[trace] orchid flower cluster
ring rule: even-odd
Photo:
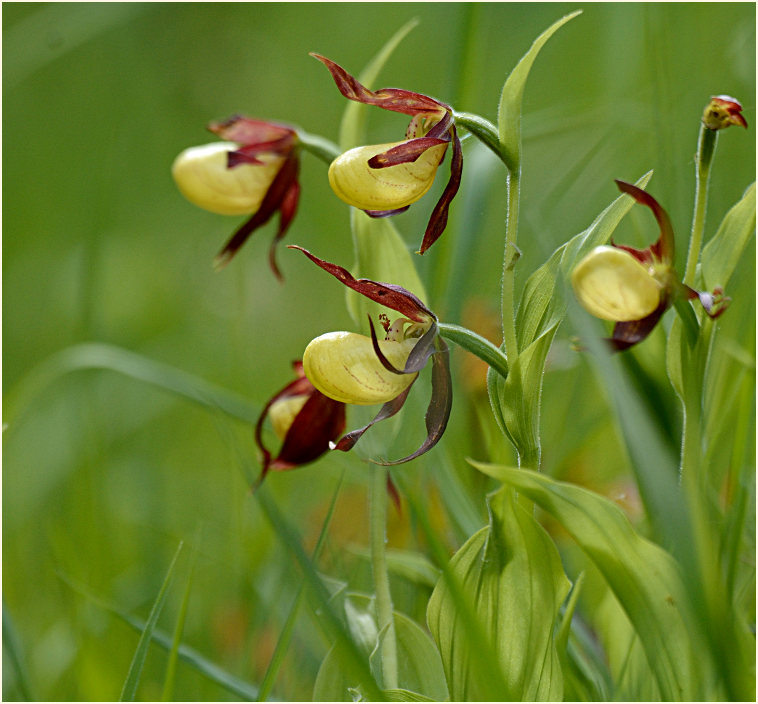
[[[263,459],[261,479],[271,470],[287,470],[311,462],[330,449],[349,451],[371,426],[400,412],[420,371],[432,361],[432,398],[426,414],[427,438],[414,453],[393,462],[376,460],[380,465],[407,462],[430,450],[438,442],[449,420],[452,397],[447,345],[441,337],[436,316],[421,300],[401,286],[356,277],[339,265],[325,261],[305,249],[291,245],[344,285],[400,315],[393,321],[384,313],[376,323],[369,318],[371,337],[344,331],[327,333],[313,340],[294,366],[296,377],[267,403],[254,433]],[[463,169],[463,152],[452,107],[425,94],[393,88],[371,91],[337,63],[319,54],[312,53],[329,71],[340,93],[349,100],[404,114],[411,118],[402,141],[357,147],[335,156],[328,169],[329,186],[342,201],[376,219],[404,212],[428,192],[449,149],[451,153],[449,179],[430,216],[417,254],[423,254],[439,239],[446,227],[450,205],[459,188]],[[182,194],[195,205],[222,215],[245,215],[249,217],[233,234],[216,258],[217,267],[226,266],[253,232],[279,212],[279,224],[268,255],[273,273],[282,279],[276,260],[276,247],[287,232],[296,213],[300,189],[298,174],[303,133],[291,126],[238,116],[208,126],[222,141],[186,149],[174,160],[173,176]],[[576,297],[591,315],[615,323],[609,342],[614,350],[622,351],[644,340],[674,301],[698,298],[709,317],[721,316],[729,301],[718,288],[711,294],[698,292],[681,281],[674,270],[674,235],[669,216],[653,197],[634,185],[617,180],[619,189],[652,210],[661,231],[658,240],[643,251],[614,243],[598,246],[577,264],[570,277]],[[747,126],[737,99],[716,95],[707,106],[702,119],[709,132],[733,125]],[[372,422],[344,435],[346,405],[382,405]],[[263,445],[262,428],[267,416],[283,444],[276,457]]]

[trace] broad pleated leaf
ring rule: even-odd
[[[562,673],[554,641],[554,635],[559,609],[569,589],[558,552],[550,537],[536,521],[533,515],[518,504],[512,491],[503,488],[490,500],[490,524],[468,540],[452,559],[450,567],[453,577],[459,581],[462,594],[472,600],[470,606],[486,637],[483,642],[473,636],[445,580],[439,582],[429,603],[427,617],[430,629],[440,649],[452,701],[477,701],[491,699],[490,680],[494,680],[498,673],[490,673],[482,679],[480,663],[483,649],[491,649],[506,689],[496,693],[500,700],[561,700],[563,695]]]
[[[655,677],[663,700],[690,700],[703,691],[701,687],[708,677],[708,660],[697,656],[697,639],[690,626],[697,621],[691,612],[679,567],[670,554],[637,533],[619,507],[607,499],[580,487],[557,481],[535,472],[500,466],[472,463],[480,470],[510,485],[532,500],[559,522],[572,536],[602,574],[634,626]]]
[[[518,168],[520,161],[521,133],[521,111],[523,94],[526,81],[531,68],[539,52],[548,40],[559,28],[579,14],[581,9],[565,16],[553,24],[538,37],[510,74],[503,87],[500,100],[498,115],[498,130],[500,142],[505,146],[508,165],[512,171]]]

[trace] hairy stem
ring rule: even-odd
[[[705,220],[709,178],[712,159],[716,146],[718,133],[701,124],[699,136],[696,160],[696,183],[695,202],[691,234],[684,279],[684,285],[694,286],[696,270],[702,244]]]

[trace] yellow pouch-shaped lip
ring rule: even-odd
[[[358,405],[371,405],[390,401],[406,390],[418,374],[397,374],[387,371],[376,356],[370,337],[350,332],[329,332],[315,339],[307,347],[303,356],[304,372],[315,388],[325,395],[337,401]],[[410,353],[418,339],[408,339],[398,342],[381,340],[379,345],[382,352],[395,368],[403,369]]]
[[[447,144],[439,144],[426,150],[413,162],[399,164],[382,168],[372,168],[367,164],[371,158],[403,143],[401,142],[357,147],[346,152],[335,159],[330,166],[328,175],[330,184],[336,195],[345,202],[360,209],[377,211],[392,210],[405,207],[420,199],[431,187],[438,167],[443,158]]]
[[[273,180],[284,162],[285,157],[269,154],[256,156],[263,164],[241,164],[231,169],[227,168],[227,152],[236,150],[239,146],[233,142],[215,142],[209,144],[188,148],[178,155],[172,166],[172,174],[181,193],[192,203],[213,213],[224,215],[248,215],[256,212]]]
[[[586,310],[596,317],[606,320],[619,322],[639,320],[651,314],[659,305],[662,286],[647,269],[628,252],[611,246],[604,245],[595,248],[576,266],[571,277],[573,288],[577,298]]]

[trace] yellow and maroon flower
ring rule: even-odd
[[[182,194],[193,203],[212,212],[225,215],[250,215],[249,219],[236,230],[216,258],[217,267],[225,266],[254,231],[268,222],[276,212],[280,213],[279,227],[270,248],[269,256],[270,266],[277,277],[282,279],[275,258],[275,247],[285,234],[296,213],[300,189],[298,178],[299,163],[296,132],[289,126],[235,116],[225,121],[211,123],[208,128],[225,141],[190,148],[182,152],[174,161],[172,174]]]
[[[384,340],[378,339],[373,321],[369,317],[371,337],[343,331],[326,333],[310,342],[303,355],[304,372],[315,388],[337,402],[359,405],[383,404],[377,415],[365,426],[343,436],[333,448],[343,451],[349,451],[367,430],[375,424],[398,413],[403,406],[420,371],[432,360],[432,397],[425,415],[427,438],[415,452],[399,460],[376,462],[385,465],[400,464],[420,456],[436,445],[446,428],[452,406],[452,385],[450,376],[448,347],[439,335],[436,317],[421,300],[401,286],[364,279],[356,279],[344,268],[320,259],[301,247],[289,246],[301,251],[318,266],[332,275],[349,288],[402,315],[392,322],[384,313],[379,320],[385,332]]]
[[[419,199],[429,190],[449,145],[452,141],[451,176],[431,215],[419,252],[423,254],[441,235],[447,224],[449,206],[460,185],[463,161],[461,144],[458,137],[451,107],[429,96],[401,89],[387,88],[372,92],[336,63],[318,54],[311,53],[328,68],[340,92],[348,99],[408,115],[412,117],[403,141],[376,145],[360,146],[345,152],[334,160],[329,169],[329,181],[334,192],[345,202],[366,212],[373,217],[384,217],[402,212]]]
[[[742,105],[735,98],[725,95],[719,95],[712,97],[703,114],[702,120],[707,128],[716,131],[733,125],[737,125],[747,128],[747,123],[742,113]]]
[[[652,210],[660,229],[660,235],[656,242],[643,250],[613,243],[596,247],[577,264],[572,273],[571,280],[576,297],[585,309],[597,318],[616,322],[609,343],[617,351],[625,350],[645,339],[677,297],[688,299],[698,298],[709,316],[715,318],[723,313],[729,302],[720,289],[714,290],[713,294],[699,292],[681,283],[673,267],[674,253],[674,233],[669,217],[665,211],[651,195],[631,184],[616,180],[619,189]]]
[[[318,391],[305,375],[302,361],[297,361],[292,364],[297,378],[272,397],[264,408],[256,424],[255,439],[263,457],[261,474],[258,485],[270,470],[281,471],[293,469],[313,461],[330,449],[330,444],[345,431],[345,404],[327,397]],[[263,445],[262,432],[265,419],[270,418],[273,429],[283,444],[276,458],[272,458],[272,453]]]

